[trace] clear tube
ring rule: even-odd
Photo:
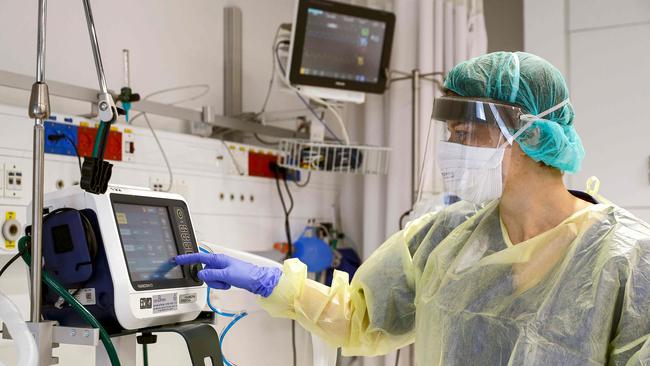
[[[38,350],[34,338],[30,332],[16,305],[10,299],[0,292],[0,319],[4,322],[12,337],[17,350],[18,358],[17,366],[36,366],[38,363]]]

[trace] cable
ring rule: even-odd
[[[331,104],[327,104],[326,107],[334,116],[338,123],[343,134],[343,138],[345,143],[348,145],[350,144],[350,138],[341,116]]]
[[[173,173],[171,165],[164,150],[160,141],[145,112],[143,116],[158,146],[163,158],[168,170],[169,178],[169,185],[165,192],[170,192],[172,188],[173,184]]]
[[[414,209],[409,209],[402,214],[399,219],[399,228],[401,231],[404,227],[404,225],[403,223],[404,219],[408,217],[411,213],[413,210]]]
[[[70,143],[74,150],[77,158],[80,171],[81,173],[82,169],[82,166],[81,157],[79,153],[76,145],[74,142],[68,135],[64,134],[63,133],[64,138]]]
[[[9,267],[17,260],[21,257],[23,253],[20,251],[10,259],[0,270],[0,277],[2,277],[2,276]]]
[[[47,271],[43,270],[42,275],[43,282],[52,290],[65,299],[80,316],[90,325],[94,328],[98,329],[100,334],[100,338],[105,348],[110,360],[112,366],[119,366],[121,365],[115,348],[107,331],[102,326],[100,322],[81,304],[73,297],[68,292],[61,284],[52,277],[50,275]],[[26,236],[20,239],[18,243],[19,249],[23,253],[22,258],[29,267],[31,264],[31,255],[27,249],[27,242],[30,238]]]
[[[152,97],[174,91],[191,89],[198,88],[202,88],[203,90],[202,92],[194,96],[172,102],[166,104],[172,105],[179,104],[190,101],[196,100],[208,94],[210,90],[210,86],[207,84],[192,84],[188,85],[180,86],[160,90],[147,95],[143,100],[148,100]]]
[[[398,366],[399,365],[399,361],[400,357],[401,349],[398,349],[396,353],[395,366]]]
[[[276,146],[280,143],[278,142],[273,142],[262,139],[258,133],[254,133],[253,135],[256,140],[261,143],[265,145],[274,146]]]
[[[81,173],[82,169],[82,165],[81,158],[76,145],[72,139],[66,134],[62,132],[58,131],[57,132],[57,133],[48,136],[48,140],[53,141],[53,142],[58,141],[61,139],[66,139],[73,148],[78,161],[79,169]]]
[[[143,358],[143,366],[148,366],[149,362],[148,361],[148,345],[145,343],[142,344]]]
[[[307,177],[305,182],[304,183],[300,183],[297,181],[292,181],[295,185],[301,188],[303,188],[307,186],[310,182],[312,172],[310,171],[308,171]]]
[[[196,88],[203,88],[204,90],[196,95],[169,103],[166,104],[170,105],[174,105],[198,99],[206,95],[210,90],[210,86],[207,84],[191,84],[193,85],[188,85],[164,89],[152,93],[144,97],[143,100],[148,100],[152,97],[174,91]],[[138,117],[143,116],[147,125],[151,132],[157,144],[165,162],[169,176],[169,187],[164,191],[168,192],[172,190],[173,184],[173,173],[171,165],[154,129],[145,112],[142,112],[132,117],[129,123],[132,124]]]
[[[295,320],[292,319],[291,321],[292,325],[292,346],[293,362],[293,366],[296,366],[297,364],[297,358],[296,339],[295,324]]]
[[[282,74],[282,79],[287,87],[294,91],[301,101],[333,137],[341,144],[341,139],[334,133],[325,121],[304,98],[299,90],[290,85],[285,79],[286,75],[286,71],[284,67],[281,62],[279,54],[279,47],[283,44],[288,44],[288,41],[281,41],[276,44],[274,48],[275,58],[275,62],[277,62]],[[321,104],[327,104],[321,101]]]
[[[237,171],[238,175],[243,176],[245,172],[244,171],[240,166],[238,162],[231,151],[230,147],[227,144],[223,137],[220,137],[220,140],[224,146],[227,152],[231,159],[231,161]]]
[[[222,346],[225,338],[228,333],[236,323],[248,315],[245,311],[241,313],[236,315],[230,323],[225,327],[220,336],[220,342]]]
[[[268,104],[275,79],[276,69],[276,63],[273,61],[272,64],[272,70],[266,95],[261,109],[257,114],[258,117],[263,115],[266,111],[266,108]],[[281,26],[278,26],[275,35],[273,39],[273,44],[275,45],[281,29]],[[274,56],[274,46],[272,46],[271,49],[272,60]],[[262,120],[262,124],[264,124],[263,119]]]
[[[207,304],[210,309],[218,315],[225,317],[233,318],[229,324],[224,328],[224,330],[219,338],[220,340],[220,344],[223,345],[223,341],[225,340],[225,336],[228,332],[234,325],[236,323],[243,318],[249,314],[245,311],[241,311],[237,313],[233,313],[225,312],[214,307],[211,302],[211,289],[209,286],[207,289]],[[222,354],[224,365],[229,366],[237,366],[226,359],[227,358]],[[203,247],[199,246],[199,250],[204,253],[213,253],[213,252]]]
[[[426,141],[425,146],[424,157],[423,155],[422,163],[420,169],[420,179],[418,185],[418,192],[416,202],[419,202],[421,198],[422,190],[424,182],[424,176],[425,176],[424,172],[425,164],[427,157],[429,149],[431,131],[433,123],[429,123]]]
[[[290,215],[294,207],[294,200],[288,185],[285,173],[283,171],[282,178],[290,203],[288,210],[281,188],[278,169],[277,166],[273,170],[276,183],[276,187],[280,198],[285,218],[285,232],[287,239],[288,247],[287,258],[291,258],[293,254],[291,233],[290,224]],[[292,320],[292,344],[293,366],[297,366],[297,356],[295,332],[295,320]]]
[[[175,105],[183,103],[190,101],[196,100],[206,95],[210,90],[210,86],[207,84],[191,84],[193,85],[188,85],[170,88],[156,91],[144,97],[143,100],[149,100],[151,97],[174,91],[181,90],[196,88],[204,88],[204,90],[196,95],[183,99],[171,102],[165,104],[171,105]],[[131,124],[138,118],[144,114],[144,112],[140,112],[130,119],[129,123]]]
[[[274,175],[276,183],[276,187],[280,198],[283,210],[285,217],[285,232],[287,239],[288,246],[288,250],[286,258],[291,258],[293,254],[291,233],[290,226],[290,214],[293,209],[294,204],[292,196],[288,187],[286,183],[286,177],[283,173],[283,179],[288,195],[290,199],[290,205],[288,209],[286,204],[285,199],[280,186],[280,180],[278,171],[274,169]]]

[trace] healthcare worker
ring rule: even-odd
[[[346,273],[336,272],[331,287],[307,279],[307,267],[295,259],[285,261],[283,270],[255,266],[223,255],[192,254],[176,257],[177,264],[203,263],[207,266],[198,275],[212,288],[240,287],[260,295],[263,307],[273,316],[295,319],[307,329],[342,349],[344,355],[378,356],[415,342],[416,365],[650,365],[650,226],[616,205],[598,203],[586,194],[568,191],[563,182],[563,172],[577,172],[585,153],[573,125],[574,115],[565,81],[559,71],[543,59],[532,54],[497,52],[469,60],[454,67],[445,80],[446,95],[434,101],[433,116],[443,140],[438,143],[437,156],[447,190],[462,200],[440,211],[423,215],[389,238],[359,269],[350,284]]]

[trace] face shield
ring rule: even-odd
[[[508,169],[510,147],[516,138],[530,125],[521,108],[488,99],[471,99],[459,97],[440,97],[435,100],[432,117],[437,133],[441,138],[437,145],[437,160],[442,175],[444,187],[450,202],[465,200],[479,204],[500,197],[503,190],[503,181]]]

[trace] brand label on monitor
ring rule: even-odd
[[[197,297],[196,293],[192,293],[188,294],[181,294],[179,297],[179,302],[180,304],[184,304],[195,303],[197,299]]]
[[[152,296],[152,308],[154,314],[166,312],[171,311],[176,311],[178,308],[178,293],[167,293],[169,294],[155,295]]]
[[[74,296],[81,304],[85,306],[92,305],[96,305],[96,297],[94,288],[81,288]],[[71,294],[75,293],[76,290],[68,289],[69,293]]]
[[[152,309],[152,298],[150,297],[146,297],[144,298],[140,298],[140,308],[141,310],[148,309]]]

